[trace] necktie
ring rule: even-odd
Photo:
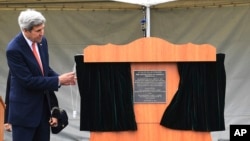
[[[35,57],[39,65],[42,72],[43,74],[43,68],[42,63],[37,51],[36,47],[36,43],[34,41],[32,44],[32,50]]]

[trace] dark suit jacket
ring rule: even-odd
[[[6,106],[5,110],[4,123],[9,123],[8,119],[9,109],[9,100],[10,84],[10,71],[8,74],[6,86],[6,90],[5,101]],[[59,107],[59,105],[57,97],[54,91],[49,91],[49,96],[48,94],[50,103],[49,107],[50,105],[50,109],[51,111],[53,107]],[[52,116],[57,118],[57,115],[52,113]]]
[[[33,53],[25,39],[22,33],[19,33],[8,45],[6,51],[7,61],[11,74],[11,81],[9,99],[9,122],[14,125],[26,126],[31,127],[36,127],[39,123],[42,116],[42,111],[44,106],[45,97],[46,99],[45,93],[48,91],[57,91],[59,82],[58,78],[58,74],[51,69],[49,65],[48,47],[46,38],[41,39],[43,40],[38,45],[40,55],[43,66],[44,72],[44,77],[43,75]]]
[[[5,102],[6,106],[5,110],[4,123],[8,123],[8,115],[9,111],[8,113],[9,109],[9,98],[10,84],[10,73],[8,73],[8,75],[6,85],[6,89]]]

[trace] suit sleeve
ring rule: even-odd
[[[8,123],[8,119],[9,109],[9,100],[10,86],[10,71],[8,74],[6,86],[6,91],[5,102],[6,106],[5,110],[4,123]]]
[[[49,93],[50,97],[50,100],[51,110],[56,107],[58,107],[58,108],[54,109],[51,114],[52,117],[58,118],[60,113],[59,114],[59,109],[58,111],[59,105],[58,100],[56,95],[54,91],[50,91]]]
[[[51,109],[54,107],[59,107],[58,100],[56,95],[54,91],[50,91],[49,93],[50,97],[50,101]]]

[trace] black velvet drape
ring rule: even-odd
[[[132,79],[130,67],[130,63],[83,63],[83,55],[76,55],[75,57],[77,78],[81,98],[80,121],[80,131],[118,131],[133,130],[137,130],[137,126],[135,120],[135,116],[133,108],[133,100]]]
[[[183,130],[208,131],[216,131],[225,130],[224,117],[225,92],[226,84],[226,74],[224,66],[224,62],[225,54],[217,54],[217,62],[181,62],[177,63],[180,77],[180,81],[178,89],[173,99],[165,111],[161,120],[160,124],[168,128]]]

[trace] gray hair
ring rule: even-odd
[[[18,18],[18,22],[21,30],[26,30],[30,31],[32,30],[34,26],[39,26],[37,25],[45,24],[46,20],[44,16],[39,12],[33,9],[28,9],[26,10],[21,12]]]

